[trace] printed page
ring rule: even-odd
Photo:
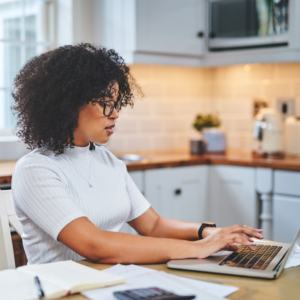
[[[219,284],[202,281],[191,279],[170,274],[166,275],[168,276],[179,279],[183,282],[185,282],[192,285],[196,288],[203,290],[220,297],[225,297],[237,291],[239,289],[236,287]],[[135,276],[139,276],[144,274],[154,272],[158,272],[158,271],[151,269],[134,265],[121,265],[119,264],[105,270],[105,272],[115,275],[119,275],[125,278],[128,283],[128,279]]]
[[[300,246],[298,246],[296,245],[291,254],[291,256],[287,262],[284,268],[288,268],[298,266],[300,266]]]
[[[16,270],[5,270],[0,272],[0,298],[7,300],[33,300],[38,299],[37,289],[34,280],[34,276],[20,272]],[[50,296],[57,297],[65,295],[57,286],[47,282],[40,283],[41,284],[46,296]]]
[[[183,277],[179,277],[181,281],[186,282],[192,285],[197,288],[199,288],[205,291],[220,297],[226,297],[231,294],[237,291],[239,289],[236,287],[219,284],[191,279]],[[168,276],[173,276],[177,278],[179,278],[177,276],[172,274],[168,274]]]
[[[123,265],[117,265],[105,270],[108,273],[121,275],[126,278],[126,283],[118,286],[103,288],[105,289],[96,289],[83,292],[83,295],[92,300],[102,299],[111,300],[116,300],[112,293],[115,291],[120,291],[130,289],[153,287],[159,287],[180,295],[188,295],[192,294],[196,295],[195,300],[205,300],[222,299],[226,293],[228,295],[233,292],[233,289],[237,291],[237,288],[230,287],[225,291],[220,290],[214,294],[210,293],[203,289],[206,283],[198,281],[203,284],[201,288],[193,282],[195,280],[183,279],[180,277],[162,272],[134,265],[125,266]],[[223,289],[226,289],[225,285]]]
[[[45,264],[35,265],[31,265],[20,267],[19,266],[18,270],[25,273],[37,276],[43,281],[51,282],[51,283],[59,285],[63,289],[72,293],[78,292],[82,290],[91,288],[107,286],[115,284],[123,283],[126,281],[121,277],[113,275],[87,267],[78,263],[71,261],[63,261],[59,262]]]
[[[109,273],[110,274],[119,276],[123,277],[127,279],[131,277],[142,275],[147,273],[156,272],[158,271],[151,269],[142,267],[135,265],[124,265],[118,264],[114,266],[104,270],[105,273]]]

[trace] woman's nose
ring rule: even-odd
[[[111,113],[110,118],[115,119],[117,119],[119,116],[119,114],[115,108],[114,107],[112,114]]]

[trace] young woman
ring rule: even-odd
[[[101,145],[107,143],[114,130],[115,123],[119,116],[119,110],[127,105],[133,105],[134,94],[140,94],[140,89],[131,76],[129,68],[115,51],[96,47],[89,44],[80,44],[75,46],[65,46],[35,57],[26,64],[15,79],[15,88],[12,94],[15,100],[14,109],[18,118],[18,135],[33,151],[19,160],[13,173],[12,188],[16,212],[24,232],[22,237],[29,264],[52,262],[62,260],[78,260],[86,258],[99,263],[155,263],[182,258],[204,258],[222,249],[237,250],[235,243],[247,245],[251,248],[252,237],[261,238],[261,230],[256,230],[248,226],[235,225],[227,228],[201,227],[203,239],[199,240],[200,223],[188,223],[164,218],[158,215],[139,191],[128,174],[124,163],[119,160]],[[133,235],[117,232],[126,221],[141,235]]]

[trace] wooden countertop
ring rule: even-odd
[[[172,167],[196,165],[208,164],[211,165],[230,165],[234,166],[257,167],[276,169],[281,170],[300,171],[300,156],[287,156],[283,158],[254,158],[251,152],[245,152],[238,150],[233,150],[233,149],[221,154],[207,154],[199,156],[189,154],[188,150],[156,151],[146,151],[134,152],[146,158],[138,163],[128,163],[127,165],[128,171],[133,171],[150,169]]]
[[[166,272],[176,275],[193,279],[211,282],[221,284],[234,286],[239,288],[239,290],[225,298],[233,299],[254,300],[265,300],[269,299],[276,300],[286,300],[284,299],[294,300],[299,299],[300,289],[299,283],[300,273],[300,267],[289,268],[284,270],[278,279],[272,280],[248,278],[244,277],[220,275],[196,272],[188,271],[181,271],[169,269],[167,268],[166,264],[155,264],[151,265],[141,265],[144,267]],[[103,270],[113,265],[101,264],[95,264],[87,262],[79,262],[94,269]],[[88,299],[81,295],[73,295],[59,299],[72,300],[81,300]]]
[[[145,157],[142,161],[134,163],[128,163],[127,165],[128,171],[135,171],[151,169],[173,167],[197,165],[202,165],[206,164],[213,165],[229,165],[234,166],[257,167],[276,169],[281,170],[300,171],[300,156],[287,156],[283,158],[254,158],[252,154],[253,153],[236,150],[230,150],[223,154],[207,154],[200,156],[190,155],[188,151],[183,149],[184,150],[179,149],[175,150],[145,151],[131,152]],[[14,166],[17,161],[9,161],[7,162],[0,162],[0,184],[11,182],[11,178]],[[114,153],[118,155],[123,153]]]

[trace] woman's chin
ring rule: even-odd
[[[95,138],[92,142],[96,144],[104,144],[108,143],[109,139],[109,136],[108,138],[96,139]]]

